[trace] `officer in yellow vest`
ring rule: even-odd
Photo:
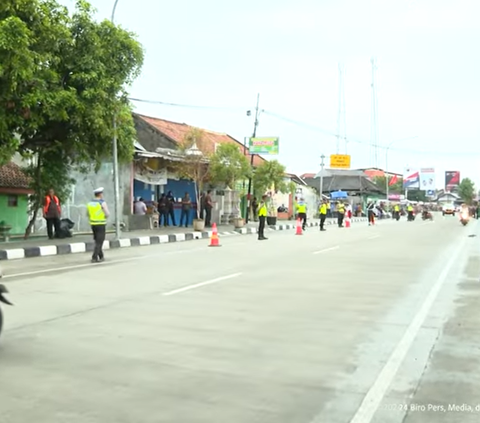
[[[300,198],[300,199],[296,206],[296,210],[298,218],[302,220],[302,228],[304,231],[306,227],[307,215],[307,205],[304,200],[304,198]]]
[[[324,226],[326,220],[328,207],[327,206],[327,200],[324,199],[319,208],[320,222],[320,231],[326,231],[326,228],[325,230]]]
[[[261,199],[260,203],[258,207],[258,217],[259,221],[258,234],[258,240],[265,240],[269,239],[264,236],[264,232],[267,214],[267,196],[263,195]]]
[[[400,216],[400,208],[399,204],[396,204],[395,203],[393,211],[394,209],[393,217],[398,220],[399,220]]]
[[[407,207],[408,219],[406,220],[411,221],[415,220],[414,219],[414,217],[413,213],[414,209],[411,203],[409,203]]]
[[[345,206],[342,201],[339,201],[337,204],[338,223],[338,227],[341,228],[343,227],[343,222],[345,215]]]
[[[104,187],[94,189],[94,199],[87,204],[87,213],[92,230],[95,243],[94,250],[92,257],[92,263],[95,263],[104,261],[103,246],[106,235],[106,227],[107,219],[110,214],[106,203],[103,198]]]

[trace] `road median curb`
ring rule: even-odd
[[[20,248],[0,249],[0,261],[53,256],[58,255],[65,255],[81,253],[93,252],[94,246],[94,241],[89,241],[85,242],[74,242],[56,245],[32,246]],[[105,250],[151,245],[156,245],[177,242],[190,241],[200,239],[207,239],[211,237],[212,231],[205,231],[201,232],[192,232],[172,234],[151,235],[129,238],[122,238],[118,240],[105,240],[104,247]],[[253,227],[235,228],[231,231],[218,232],[220,237],[229,236],[257,234],[257,228]],[[277,231],[294,229],[297,224],[280,224],[268,227],[269,230]],[[319,222],[307,222],[307,227],[312,227],[319,226]],[[354,218],[351,222],[356,222],[367,221],[364,218]],[[336,224],[333,221],[327,221],[326,225]]]

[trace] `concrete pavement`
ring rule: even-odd
[[[480,271],[479,240],[467,236],[476,230],[476,224],[462,228],[455,219],[437,219],[433,222],[382,222],[373,228],[359,222],[351,230],[330,228],[324,233],[310,227],[301,238],[288,231],[270,232],[268,241],[259,242],[253,237],[230,237],[221,240],[222,248],[207,248],[207,240],[108,252],[108,262],[100,265],[87,264],[88,254],[5,262],[6,283],[17,306],[6,310],[6,330],[0,344],[0,381],[2,423],[45,422],[128,422],[335,423],[461,421],[479,421],[476,413],[407,411],[408,407],[456,401],[474,402],[480,383],[475,374],[480,337],[474,326],[479,316],[475,309],[477,290],[474,280]],[[453,399],[449,385],[459,388]]]

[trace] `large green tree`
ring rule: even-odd
[[[213,183],[219,182],[223,183],[233,189],[235,189],[235,183],[240,180],[246,180],[251,174],[251,167],[246,157],[240,150],[238,146],[234,144],[225,144],[227,143],[219,145],[216,151],[210,158],[210,176]]]
[[[72,15],[54,0],[1,0],[0,5],[0,162],[8,161],[15,151],[35,158],[29,172],[34,178],[33,185],[36,191],[34,208],[37,212],[42,191],[51,185],[62,193],[65,184],[71,182],[67,176],[73,166],[99,164],[112,154],[112,139],[115,133],[113,122],[116,118],[119,153],[120,159],[130,159],[133,153],[134,125],[127,99],[126,88],[139,74],[143,60],[143,50],[133,34],[107,21],[98,22],[94,20],[93,11],[88,2],[79,0]],[[52,182],[46,175],[55,174],[58,179]]]
[[[285,174],[286,168],[276,160],[272,160],[270,161],[266,161],[259,166],[254,170],[253,183],[255,192],[259,195],[263,195],[268,190],[272,188],[275,191],[286,193],[290,188],[285,180]]]
[[[465,203],[469,205],[473,204],[473,202],[476,196],[475,187],[474,182],[469,178],[463,178],[458,187],[458,193],[460,197]]]

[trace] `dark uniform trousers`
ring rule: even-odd
[[[97,259],[102,259],[104,258],[103,249],[103,245],[105,240],[106,234],[106,225],[91,225],[94,239],[94,251],[92,257],[92,259],[96,260]]]

